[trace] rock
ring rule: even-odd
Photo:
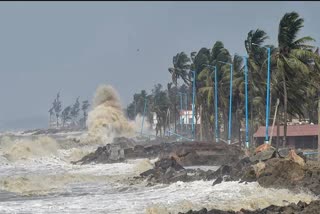
[[[155,170],[154,169],[150,169],[140,174],[141,177],[147,177],[155,173]]]
[[[307,157],[302,153],[304,152],[299,150],[296,152],[298,156],[300,156],[304,161],[305,163],[307,161]]]
[[[131,139],[122,137],[120,138],[115,138],[113,143],[103,147],[99,147],[96,151],[85,156],[81,159],[73,163],[87,164],[94,163],[111,163],[123,161],[127,159],[148,158],[166,158],[172,155],[181,166],[203,165],[221,165],[236,162],[245,154],[239,147],[233,145],[209,143],[210,142],[183,142],[163,143],[162,141],[158,140],[147,142],[136,142]]]
[[[313,201],[309,204],[300,201],[296,204],[292,203],[286,206],[279,206],[271,205],[263,209],[252,210],[254,211],[242,209],[238,212],[232,211],[225,211],[214,209],[208,211],[208,210],[204,208],[198,211],[189,210],[188,212],[184,213],[179,212],[179,213],[184,214],[237,214],[280,214],[278,213],[287,214],[292,214],[296,213],[305,214],[318,214],[320,209],[320,200],[317,200]]]
[[[267,145],[268,146],[261,147],[261,148],[258,153],[257,152],[254,156],[253,155],[250,159],[251,162],[262,161],[264,161],[272,158],[275,157],[276,151],[276,149],[272,147]]]
[[[255,172],[256,177],[259,177],[262,172],[265,168],[266,166],[264,162],[260,162],[258,163],[254,165],[253,164],[253,168]]]
[[[265,187],[288,188],[292,188],[296,186],[297,182],[304,178],[304,176],[305,172],[303,167],[297,163],[291,160],[281,159],[277,158],[273,158],[265,162],[265,167],[262,172],[259,176],[258,178],[258,182],[261,186]]]
[[[172,174],[174,175],[170,177],[170,182],[168,183],[173,183],[179,181],[181,181],[186,182],[188,179],[187,172],[185,171],[180,171],[178,172],[174,174]]]
[[[288,156],[287,155],[286,159],[291,160],[297,163],[301,166],[304,166],[305,164],[305,163],[304,159],[296,154],[294,150],[290,150]]]
[[[269,144],[263,144],[259,146],[255,149],[255,154],[257,154],[263,151],[267,150],[272,146]]]
[[[222,183],[223,179],[221,175],[220,177],[219,177],[213,182],[212,186],[216,186],[214,185],[218,184]]]
[[[166,170],[170,168],[175,169],[173,170],[178,171],[184,169],[172,156],[171,158],[169,158],[161,159],[156,162],[155,163],[155,168],[158,168],[162,170]]]
[[[284,158],[288,156],[290,149],[288,148],[282,148],[278,150],[278,154],[280,158]]]

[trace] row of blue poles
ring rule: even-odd
[[[243,57],[244,61],[245,91],[245,136],[245,144],[248,149],[249,143],[248,110],[248,74],[247,57]],[[269,143],[268,129],[269,127],[269,112],[270,90],[270,58],[271,52],[270,48],[267,48],[268,54],[267,77],[267,85],[266,108],[266,128],[265,143]],[[211,66],[215,68],[214,69],[215,82],[214,91],[215,113],[215,142],[219,143],[219,136],[218,113],[218,87],[217,70],[217,66]],[[233,65],[230,63],[219,61],[217,62],[230,65],[230,90],[229,107],[228,130],[228,144],[231,144],[232,124],[232,85],[233,69]],[[195,140],[195,92],[196,72],[192,71],[193,75],[192,106],[192,132],[193,140]],[[145,98],[143,118],[142,121],[141,133],[142,135],[145,114],[146,108],[146,98]],[[182,94],[180,91],[180,108],[182,113]],[[182,132],[182,121],[180,116],[180,126]],[[253,43],[252,43],[252,45],[258,45]],[[188,106],[187,106],[186,110],[188,110]],[[187,93],[186,98],[187,100]]]
[[[248,115],[248,72],[247,57],[243,56],[244,60],[244,66],[245,88],[245,144],[248,149],[249,147],[249,138]],[[271,52],[270,48],[267,48],[268,54],[267,78],[267,82],[266,111],[266,130],[265,143],[269,143],[268,129],[269,127],[269,117],[270,109],[269,111],[270,91],[270,58]],[[218,88],[217,67],[208,65],[209,67],[213,67],[214,69],[214,77],[215,75],[214,82],[215,80],[214,86],[215,118],[215,142],[219,142],[219,136],[218,113],[218,98],[217,100]],[[231,63],[217,61],[221,63],[230,65],[230,95],[229,104],[228,137],[228,144],[232,143],[231,142],[232,112],[232,86],[233,68]],[[255,45],[257,44],[252,44]],[[194,80],[195,82],[195,77]]]

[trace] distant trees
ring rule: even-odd
[[[80,110],[80,106],[79,97],[78,97],[72,107],[70,111],[70,115],[73,121],[72,120],[73,125],[76,125]]]
[[[55,113],[56,119],[56,126],[59,127],[59,121],[60,113],[62,109],[61,102],[59,98],[60,98],[60,92],[59,92],[56,97],[53,103],[53,108]]]
[[[68,105],[62,112],[61,116],[62,118],[62,127],[65,127],[65,123],[69,120],[71,119],[71,113],[70,115],[71,109],[70,105],[69,107]]]
[[[169,128],[170,124],[174,124],[176,119],[175,120],[174,114],[179,114],[179,109],[181,108],[179,98],[180,100],[179,92],[189,95],[188,100],[191,100],[191,94],[188,92],[189,88],[186,84],[182,84],[178,89],[172,82],[167,84],[167,87],[165,88],[160,84],[156,84],[149,95],[144,89],[139,93],[135,93],[133,97],[133,101],[127,107],[127,114],[128,118],[133,120],[138,114],[143,115],[144,109],[145,99],[147,103],[145,118],[149,123],[156,126],[155,127],[157,135],[163,136]],[[182,108],[185,109],[186,104],[185,102],[185,98],[183,98]],[[153,118],[158,122],[154,124]],[[155,113],[156,119],[154,117],[153,113]],[[169,116],[172,115],[172,117]]]
[[[66,106],[62,111],[62,103],[60,99],[60,92],[58,92],[54,100],[51,107],[48,112],[49,112],[49,125],[50,127],[63,128],[71,128],[80,127],[84,128],[87,117],[87,112],[90,105],[88,100],[82,101],[82,105],[81,106],[79,99],[80,99],[78,96],[74,104],[72,105]],[[79,118],[80,113],[81,109],[83,113],[83,117]],[[55,116],[55,120],[53,125],[53,116]]]
[[[87,119],[88,114],[87,111],[90,105],[88,100],[86,100],[82,102],[81,110],[83,111],[83,116],[84,124]]]

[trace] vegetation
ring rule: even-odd
[[[271,56],[270,101],[270,119],[274,115],[277,98],[280,102],[277,118],[284,127],[283,145],[286,144],[287,123],[289,118],[296,117],[300,119],[309,119],[309,122],[317,123],[317,102],[320,78],[320,59],[318,49],[311,44],[315,41],[311,36],[300,36],[304,21],[297,12],[291,12],[285,14],[280,21],[278,28],[278,44],[274,46],[266,43],[268,36],[266,32],[260,29],[250,30],[244,41],[246,50],[248,70],[249,110],[250,130],[251,142],[253,134],[259,126],[265,124],[265,120],[267,65],[267,48],[270,48]],[[214,75],[213,66],[217,67],[218,83],[218,96],[219,122],[222,132],[220,138],[227,139],[230,80],[230,65],[221,62],[233,64],[233,89],[232,93],[233,99],[232,113],[233,121],[232,128],[233,140],[238,139],[241,143],[241,134],[240,130],[244,123],[244,74],[243,57],[230,53],[221,41],[216,41],[212,48],[202,48],[196,52],[191,52],[190,57],[182,51],[173,57],[173,66],[168,69],[172,77],[172,82],[167,84],[167,89],[163,89],[160,84],[156,85],[149,96],[144,90],[139,94],[134,94],[134,101],[128,106],[127,111],[129,118],[134,119],[138,113],[142,114],[143,110],[144,99],[147,98],[149,106],[149,112],[157,112],[158,129],[167,130],[170,123],[176,124],[179,111],[177,106],[179,99],[178,92],[187,93],[191,102],[192,82],[191,70],[196,72],[196,114],[201,116],[201,129],[196,131],[198,139],[209,140],[214,140],[214,101],[213,97]],[[178,87],[178,80],[185,82],[182,86]],[[168,111],[172,115],[169,120]],[[191,104],[187,108],[191,111]]]
[[[78,127],[85,128],[86,124],[87,114],[88,109],[90,105],[88,101],[88,100],[83,101],[82,104],[81,109],[83,113],[83,117],[79,119],[80,109],[80,104],[79,97],[78,97],[73,105],[67,106],[62,110],[62,103],[60,99],[60,92],[59,92],[54,100],[52,104],[52,107],[48,110],[50,116],[49,121],[49,125],[50,127],[63,128],[76,128]],[[53,121],[53,116],[55,116],[55,121]]]

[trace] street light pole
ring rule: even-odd
[[[246,119],[245,123],[246,122],[245,126],[246,128],[246,139],[245,137],[246,143],[245,141],[246,148],[249,148],[249,142],[248,125],[248,70],[247,61],[247,57],[243,57],[244,59],[244,64],[245,72],[244,70],[245,80],[245,115]]]
[[[195,71],[192,71],[193,75],[193,90],[192,105],[192,130],[193,140],[195,140],[195,87],[196,75]]]
[[[180,117],[180,133],[182,133],[182,114],[181,116],[182,110],[182,97],[183,93],[179,92],[178,92],[180,96],[180,115],[179,113]]]
[[[267,92],[266,103],[267,103],[266,110],[266,130],[265,143],[268,144],[269,142],[268,130],[269,126],[269,105],[270,97],[269,99],[270,95],[270,52],[271,52],[270,48],[267,48],[268,54],[268,64],[267,68],[268,66],[267,77]]]
[[[268,134],[269,126],[269,111],[270,105],[269,107],[270,95],[270,73],[271,55],[271,50],[268,46],[267,51],[268,56],[267,69],[267,87],[266,104],[266,125],[265,142],[267,144],[269,144],[269,132]],[[260,48],[264,48],[266,47],[261,47],[257,44],[253,43],[251,43],[252,45],[259,46]]]
[[[186,128],[186,135],[188,132],[188,93],[185,93],[186,101],[186,116],[185,114],[186,120],[185,119]]]

